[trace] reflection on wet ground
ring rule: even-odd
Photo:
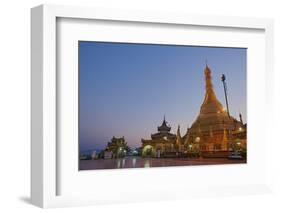
[[[198,159],[176,158],[144,158],[132,156],[118,159],[108,159],[86,160],[80,160],[80,170],[85,170],[104,169],[108,169],[131,168],[138,168],[157,167],[178,166],[201,165],[208,165],[223,164],[246,163],[246,160],[232,160],[219,158],[209,159],[211,158],[205,159]]]

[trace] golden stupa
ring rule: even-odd
[[[224,109],[222,104],[219,101],[216,96],[212,83],[211,71],[207,64],[204,71],[205,77],[205,97],[200,109],[200,112],[196,119],[192,125],[188,130],[184,137],[185,145],[192,149],[199,151],[202,156],[207,156],[218,155],[227,156],[229,149],[229,143],[231,139],[232,132],[242,127],[243,123],[230,116],[228,111]]]

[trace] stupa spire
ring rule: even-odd
[[[180,129],[180,125],[178,125],[177,133],[176,137],[176,141],[177,145],[180,145],[181,143],[181,138]]]
[[[239,112],[239,118],[241,123],[243,124],[243,121],[241,112]]]
[[[206,62],[206,66],[204,71],[205,79],[205,97],[202,105],[201,106],[200,114],[216,113],[224,111],[223,110],[222,104],[219,102],[217,98],[213,88],[212,81],[211,71]]]
[[[205,96],[204,103],[212,101],[217,101],[217,99],[215,93],[213,89],[211,73],[211,71],[207,64],[206,67],[204,71],[205,77]]]

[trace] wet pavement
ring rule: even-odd
[[[119,159],[108,159],[86,160],[80,160],[79,164],[80,170],[86,170],[105,169],[109,169],[132,168],[140,168],[157,167],[180,166],[184,166],[205,165],[228,164],[237,164],[246,163],[246,160],[231,160],[224,158],[204,158],[206,159],[199,158],[195,159],[181,158],[145,158],[139,157],[132,156]]]

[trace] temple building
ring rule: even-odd
[[[104,158],[120,158],[125,157],[127,152],[129,152],[130,148],[125,140],[124,136],[119,138],[113,136],[110,142],[109,141],[104,151]]]
[[[240,119],[238,120],[230,115],[229,111],[225,110],[217,98],[212,83],[211,69],[206,65],[204,72],[205,78],[205,96],[198,115],[196,119],[183,136],[181,136],[179,125],[176,134],[170,133],[171,129],[167,124],[165,117],[161,126],[158,127],[158,132],[151,135],[151,139],[146,140],[141,138],[142,146],[142,156],[147,157],[225,157],[229,157],[230,153],[236,151],[243,152],[246,156],[247,134],[247,125],[243,123],[242,116],[243,115],[239,114]]]
[[[142,156],[145,157],[175,157],[178,153],[178,149],[181,148],[183,149],[183,145],[180,134],[179,128],[178,126],[178,130],[177,135],[170,133],[171,129],[171,128],[167,123],[165,116],[161,126],[158,127],[158,132],[154,134],[151,134],[151,139],[145,140],[146,139],[141,139],[142,145]]]
[[[199,114],[194,122],[187,132],[182,138],[188,153],[196,153],[203,157],[227,157],[229,154],[230,144],[236,143],[240,143],[241,146],[246,146],[246,125],[244,125],[242,121],[242,117],[240,114],[240,121],[229,115],[229,112],[227,112],[217,98],[213,87],[212,82],[211,72],[210,68],[206,65],[204,72],[205,76],[205,95],[204,100],[201,106]]]

